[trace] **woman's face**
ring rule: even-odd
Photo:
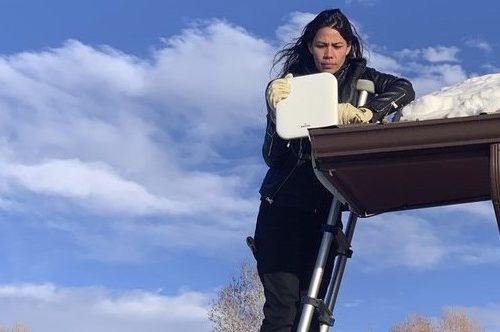
[[[340,34],[337,30],[329,27],[324,27],[318,30],[313,40],[309,45],[309,50],[313,57],[316,67],[319,72],[328,72],[334,74],[341,68],[345,61],[347,54],[351,51],[351,46]]]

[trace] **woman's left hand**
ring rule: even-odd
[[[354,107],[351,103],[339,103],[338,106],[338,123],[342,125],[346,124],[363,123],[367,123],[371,120],[373,116],[373,112],[367,108],[362,107],[358,108]]]

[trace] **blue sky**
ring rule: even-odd
[[[406,1],[195,1],[169,2],[156,0],[110,1],[0,1],[0,7],[0,326],[12,326],[19,320],[35,331],[211,331],[205,312],[213,295],[237,273],[240,262],[252,259],[244,243],[245,235],[252,234],[258,205],[258,188],[266,169],[259,155],[265,115],[263,93],[270,75],[270,63],[277,48],[299,32],[301,25],[322,9],[339,6],[355,23],[367,46],[371,66],[406,77],[413,82],[419,97],[471,77],[500,72],[498,28],[500,5],[488,0],[450,2],[442,0]],[[490,202],[385,214],[360,221],[354,240],[354,255],[348,264],[336,310],[336,331],[386,331],[413,311],[436,318],[446,306],[463,307],[491,331],[500,331],[500,291],[495,286],[500,270],[499,234]]]

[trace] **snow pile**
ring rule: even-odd
[[[496,73],[472,78],[460,83],[447,87],[443,88],[439,91],[420,97],[405,107],[402,111],[400,121],[410,121],[447,118],[475,115],[483,113],[491,113],[500,112],[500,73]]]

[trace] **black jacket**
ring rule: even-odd
[[[323,209],[329,207],[332,198],[330,193],[318,181],[313,171],[310,156],[310,143],[308,138],[285,140],[277,135],[275,126],[268,109],[267,120],[267,126],[262,151],[264,159],[269,168],[260,189],[261,198],[273,204],[295,207],[306,210]],[[379,72],[372,68],[366,66],[366,59],[347,59],[344,67],[335,74],[338,81],[338,95],[339,103],[350,103],[356,106],[358,95],[356,87],[358,79],[367,79],[373,81],[375,88],[375,93],[364,106],[370,109],[374,114],[372,122],[380,121],[387,115],[406,105],[416,97],[411,84],[408,80]]]

